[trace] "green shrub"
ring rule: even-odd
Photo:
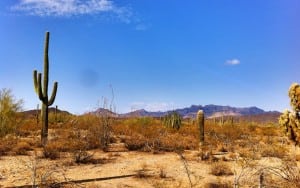
[[[12,90],[7,89],[4,89],[0,90],[0,137],[2,137],[8,134],[15,132],[16,129],[20,123],[21,115],[22,114],[18,113],[22,108],[23,101],[21,100],[16,100],[11,91]]]

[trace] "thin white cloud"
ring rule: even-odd
[[[44,17],[45,16],[68,17],[80,15],[91,15],[105,13],[111,13],[117,16],[121,20],[125,22],[130,22],[131,12],[127,7],[122,7],[118,6],[111,0],[20,0],[19,2],[11,7],[11,10],[20,12],[24,12],[25,14]]]
[[[140,109],[144,109],[148,111],[164,111],[173,110],[174,108],[174,104],[173,102],[167,103],[169,102],[152,102],[148,103],[144,102],[134,102],[132,103],[131,104],[131,111],[140,110]]]
[[[240,60],[238,59],[230,59],[232,60],[227,60],[225,64],[228,65],[239,65],[240,64]]]

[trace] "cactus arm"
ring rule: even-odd
[[[44,101],[44,99],[41,87],[41,73],[37,73],[37,72],[35,69],[33,73],[34,87],[35,91],[39,97],[40,100],[43,101]]]
[[[38,93],[38,79],[37,70],[34,70],[33,73],[34,87],[35,92]]]
[[[54,102],[56,95],[58,84],[59,83],[55,82],[53,87],[53,91],[52,92],[51,97],[48,102],[48,106],[51,106]]]
[[[44,53],[44,67],[43,84],[43,89],[44,97],[47,98],[48,98],[48,86],[49,70],[49,59],[48,55],[49,43],[49,32],[46,32],[45,44]]]
[[[38,89],[37,87],[38,93],[37,92],[38,95],[40,100],[44,103],[46,102],[46,99],[44,95],[43,96],[42,87],[41,80],[42,74],[40,73],[38,73]]]

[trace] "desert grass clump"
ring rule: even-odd
[[[58,148],[56,144],[56,143],[51,143],[47,144],[47,145],[43,147],[43,156],[46,158],[53,160],[60,158],[59,146]]]
[[[13,149],[16,145],[18,143],[18,139],[16,137],[12,135],[9,135],[3,138],[0,138],[0,156],[11,154],[11,153]]]
[[[133,134],[128,138],[126,138],[124,139],[125,143],[127,149],[132,151],[133,150],[141,150],[145,147],[147,140],[145,137],[139,134]]]
[[[93,154],[91,154],[84,150],[78,150],[73,153],[74,162],[78,164],[86,164],[92,162],[93,158]]]
[[[213,162],[210,169],[211,173],[212,174],[216,176],[228,176],[233,175],[233,173],[230,167],[224,162],[215,162],[214,164]]]
[[[23,141],[19,141],[16,145],[12,150],[14,152],[16,153],[14,154],[21,155],[27,155],[27,152],[31,150],[32,150],[31,145],[27,142]]]
[[[262,147],[261,156],[264,157],[274,157],[282,159],[286,156],[288,152],[287,148],[286,148],[282,146],[275,145],[273,146],[269,145]]]

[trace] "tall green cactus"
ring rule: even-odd
[[[299,145],[300,143],[300,85],[296,83],[293,83],[290,88],[289,91],[290,103],[293,109],[293,112],[291,112],[287,110],[281,115],[279,119],[279,123],[285,128],[285,131],[288,137],[297,144]]]
[[[199,138],[200,140],[199,145],[200,147],[204,145],[204,114],[203,110],[199,110],[197,114],[197,123],[199,127]]]
[[[36,69],[33,72],[33,78],[35,91],[37,94],[42,104],[41,116],[42,118],[41,143],[43,147],[47,144],[48,134],[48,107],[52,105],[54,102],[56,95],[58,84],[57,82],[54,83],[53,90],[50,99],[48,98],[48,94],[49,64],[48,52],[49,42],[49,32],[46,32],[45,44],[44,53],[44,66],[43,81],[43,85],[41,80],[42,74],[43,73],[38,73]]]

